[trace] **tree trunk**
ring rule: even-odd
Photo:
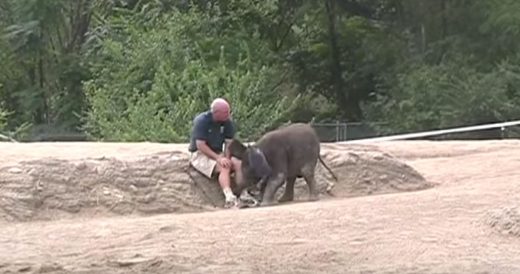
[[[42,48],[39,48],[38,53],[39,53],[38,62],[39,85],[39,88],[41,92],[41,114],[40,112],[41,117],[38,119],[42,122],[49,123],[49,111],[47,99],[47,93],[45,87],[45,78],[46,80],[44,69],[44,54]],[[43,26],[40,32],[40,41],[44,41]]]
[[[344,92],[342,76],[341,77],[342,70],[340,60],[341,53],[337,42],[335,4],[335,0],[326,0],[325,4],[328,21],[329,40],[331,52],[331,68],[330,66],[332,88],[335,95],[337,104],[339,107],[340,115],[344,116],[348,113],[342,107],[347,105],[348,95]]]

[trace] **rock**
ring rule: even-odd
[[[137,193],[138,192],[138,188],[134,185],[130,185],[130,187],[129,187],[132,192]]]
[[[43,264],[39,269],[39,273],[50,273],[55,272],[60,270],[64,270],[63,266],[60,265],[56,263],[51,263],[53,264]]]
[[[498,232],[505,235],[510,235],[520,237],[520,207],[516,206],[509,206],[490,211],[487,215],[487,219],[486,221],[489,226],[493,228]]]
[[[128,259],[116,261],[117,265],[121,267],[125,267],[133,265],[150,261],[149,259],[141,258],[136,258],[132,259]]]
[[[19,267],[18,272],[27,272],[31,270],[32,269],[31,266],[24,266],[20,268]]]
[[[23,170],[19,168],[15,167],[11,168],[9,168],[8,171],[9,173],[18,174],[23,172]]]

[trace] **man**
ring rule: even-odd
[[[225,207],[236,206],[238,201],[230,188],[231,174],[234,170],[237,179],[241,177],[240,160],[232,157],[228,148],[231,141],[235,134],[235,125],[230,116],[230,107],[227,101],[221,98],[217,98],[211,103],[210,110],[202,112],[195,117],[193,121],[189,150],[192,154],[190,160],[190,164],[196,169],[207,177],[211,178],[218,173],[218,181],[225,197]],[[245,191],[241,194],[241,198],[250,199],[253,198]],[[225,152],[222,148],[225,141]]]

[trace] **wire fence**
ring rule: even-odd
[[[319,137],[322,142],[339,142],[401,134],[406,134],[407,132],[398,131],[390,133],[384,133],[377,130],[376,127],[385,125],[385,123],[351,122],[338,121],[316,122],[312,121],[311,124],[316,131]],[[520,138],[520,126],[516,125],[509,125],[504,127],[491,128],[461,132],[438,134],[431,136],[415,137],[405,138],[409,140],[419,139],[426,140],[465,140],[504,139]],[[18,140],[3,132],[0,132],[0,142],[7,141],[14,142],[18,141],[27,142],[66,141],[87,141],[87,137],[84,133],[68,131],[47,125],[34,127],[25,138]]]
[[[322,142],[338,142],[350,140],[367,138],[381,136],[382,133],[378,132],[374,127],[366,123],[358,122],[346,122],[336,121],[334,122],[313,122],[312,126],[316,131]],[[373,123],[373,125],[384,125],[384,123]]]
[[[406,134],[403,132],[384,133],[377,130],[374,126],[378,126],[385,125],[385,123],[377,123],[347,122],[335,121],[333,122],[313,122],[312,125],[322,142],[338,142],[362,139],[387,136],[387,135],[402,134]],[[497,139],[515,139],[520,138],[520,126],[516,125],[512,125],[505,127],[501,127],[491,128],[461,132],[446,133],[423,137],[407,138],[409,140],[419,139],[426,140],[474,140]]]

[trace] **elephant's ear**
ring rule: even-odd
[[[252,167],[255,172],[256,176],[260,178],[264,178],[271,175],[272,170],[267,161],[264,154],[263,153],[259,148],[253,147],[249,147],[250,152],[248,158],[250,166]]]
[[[230,142],[229,147],[229,149],[231,153],[231,157],[232,156],[238,159],[242,160],[244,154],[246,150],[246,148],[239,140],[235,139],[234,139]]]

